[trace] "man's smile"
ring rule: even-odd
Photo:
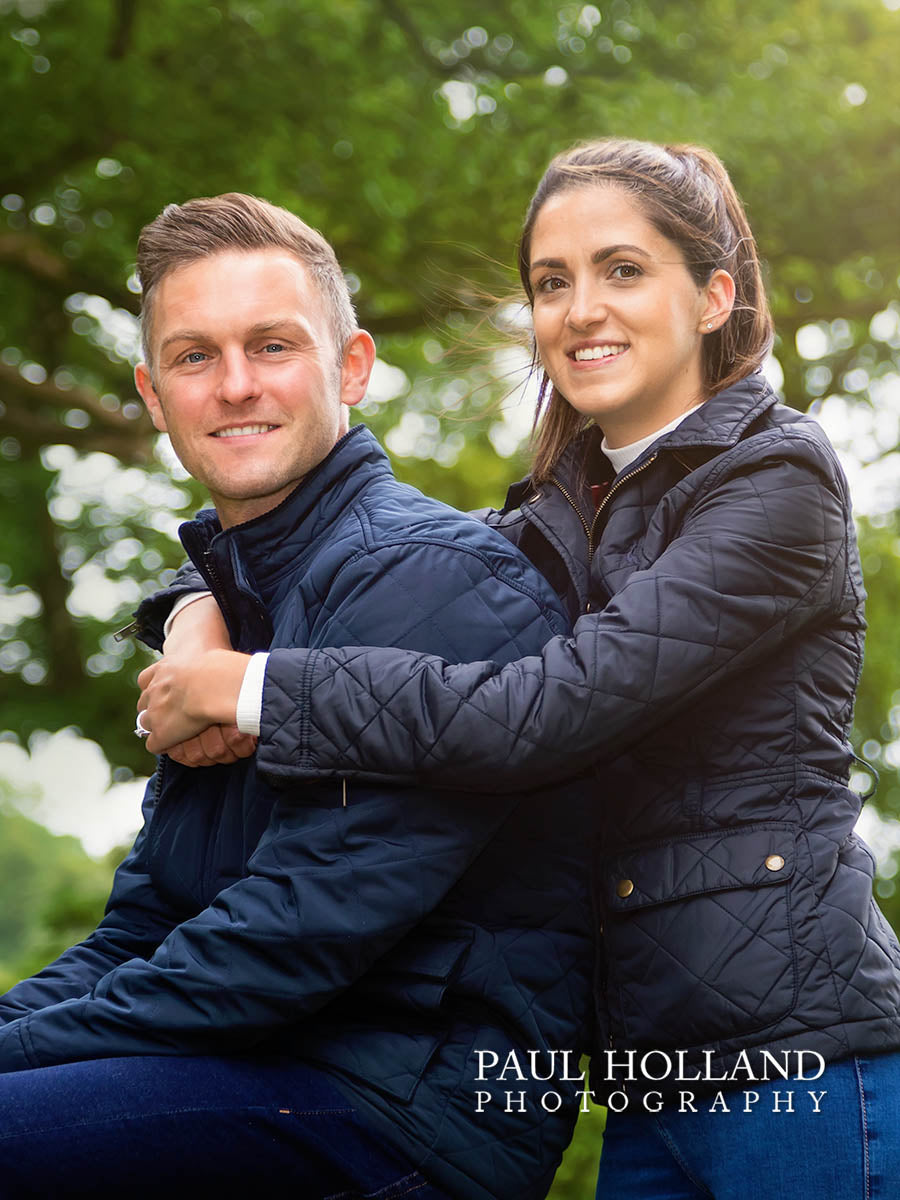
[[[230,426],[214,432],[210,436],[220,438],[244,437],[261,434],[265,434],[280,427],[272,424],[249,424],[238,426]]]

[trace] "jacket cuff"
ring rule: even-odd
[[[29,1053],[25,1040],[24,1027],[27,1017],[23,1017],[0,1029],[0,1073],[8,1073],[23,1070],[32,1069],[40,1065]]]
[[[314,649],[278,649],[268,653],[263,687],[260,738],[256,753],[258,769],[275,778],[310,778],[321,773],[310,756],[310,697],[317,664],[322,657],[322,652]]]

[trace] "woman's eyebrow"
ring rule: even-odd
[[[597,263],[601,262],[618,253],[626,253],[642,255],[646,257],[648,252],[640,246],[629,244],[616,244],[595,252],[592,256],[592,262]]]
[[[591,259],[592,263],[599,263],[618,253],[624,252],[641,255],[647,257],[649,252],[640,246],[629,244],[615,244],[593,252]],[[563,269],[566,265],[564,260],[556,258],[545,258],[534,260],[530,265],[530,270],[541,268]]]

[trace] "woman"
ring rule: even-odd
[[[389,650],[276,651],[267,659],[266,686],[293,693],[308,732],[303,766],[285,760],[276,744],[259,743],[258,765],[284,778],[389,776],[501,791],[594,769],[602,829],[596,856],[597,909],[605,943],[593,1084],[598,1100],[611,1102],[597,1194],[635,1197],[784,1196],[896,1195],[900,1169],[900,949],[871,899],[872,856],[852,832],[861,801],[846,785],[853,755],[846,738],[863,649],[862,589],[845,480],[829,442],[815,422],[779,405],[759,370],[772,338],[754,239],[720,160],[702,149],[604,139],[554,158],[528,209],[518,263],[532,309],[543,406],[534,470],[490,519],[529,554],[569,603],[575,634],[549,643],[540,659],[450,666],[427,656]]]

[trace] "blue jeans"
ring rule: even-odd
[[[130,1199],[177,1200],[183,1196],[295,1196],[304,1200],[446,1200],[445,1196],[365,1125],[327,1076],[301,1063],[279,1059],[264,1061],[249,1057],[140,1057],[85,1061],[0,1076],[0,1197],[4,1200],[54,1197],[125,1196]]]
[[[756,1200],[896,1200],[900,1195],[900,1052],[866,1059],[856,1058],[832,1064],[818,1080],[772,1080],[722,1092],[726,1112],[714,1093],[695,1097],[696,1112],[680,1111],[677,1099],[658,1113],[648,1113],[632,1101],[627,1110],[608,1113],[597,1186],[597,1200],[745,1200],[750,1195]],[[818,1111],[810,1092],[822,1093]]]

